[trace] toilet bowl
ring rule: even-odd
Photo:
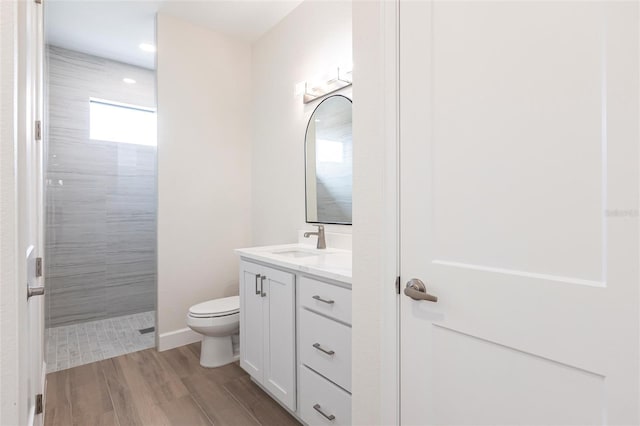
[[[211,300],[197,304],[191,307],[187,316],[187,324],[193,330],[203,335],[201,348],[200,363],[203,367],[218,367],[235,361],[231,336],[239,332],[239,295]]]

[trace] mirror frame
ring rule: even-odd
[[[308,179],[309,179],[307,171],[307,135],[311,121],[315,113],[322,104],[329,99],[336,97],[342,97],[349,101],[353,106],[353,100],[347,96],[342,94],[333,94],[326,97],[313,109],[313,111],[309,117],[305,130],[304,143],[304,170],[305,176],[304,187],[305,197],[304,201],[305,207],[305,223],[314,224],[341,225],[352,226],[353,222],[353,214],[350,222],[339,222],[317,221],[308,221],[308,204],[307,199],[308,195],[307,190]],[[352,138],[352,145],[353,143],[353,136]],[[352,169],[353,167],[353,161],[352,163]]]

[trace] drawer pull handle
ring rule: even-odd
[[[261,292],[258,288],[258,281],[260,280],[261,276],[261,274],[256,274],[255,277],[255,294],[260,296]]]
[[[334,355],[335,353],[335,351],[331,350],[327,350],[321,347],[322,346],[318,343],[316,343],[312,345],[315,349],[319,350],[324,353],[328,355]]]
[[[333,414],[328,415],[322,411],[322,409],[320,405],[319,404],[315,404],[313,407],[314,409],[327,419],[331,421],[332,421],[336,418],[335,417]]]
[[[318,301],[328,304],[333,304],[336,302],[333,300],[327,300],[322,298],[318,295],[314,295],[312,298]]]

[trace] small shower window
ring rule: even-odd
[[[156,146],[157,142],[157,135],[156,112],[154,109],[128,105],[119,103],[95,99],[90,99],[90,139],[95,140],[118,142],[152,146]]]

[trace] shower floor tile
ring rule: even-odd
[[[45,331],[47,372],[53,372],[110,358],[155,347],[155,331],[143,333],[139,331],[155,326],[155,311],[141,313],[58,327],[49,328]]]

